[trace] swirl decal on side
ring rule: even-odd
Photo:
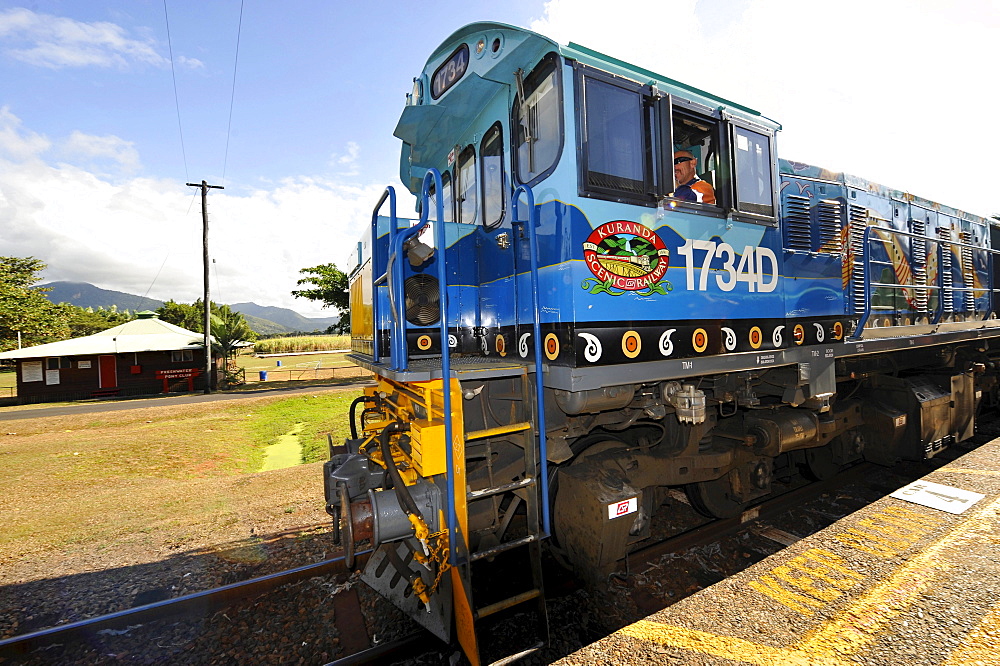
[[[817,342],[824,342],[826,333],[824,328],[822,324],[814,322],[813,324],[816,329],[816,336]]]
[[[666,329],[659,339],[659,350],[662,355],[669,357],[674,352],[674,346],[670,336],[678,330],[676,328]]]
[[[721,329],[725,335],[724,342],[725,349],[730,352],[734,351],[736,349],[737,341],[737,337],[735,332],[733,329],[726,327],[722,327]]]
[[[457,337],[453,334],[448,334],[448,342],[449,348],[457,348],[458,344]]]
[[[783,338],[782,333],[785,327],[784,325],[780,325],[775,328],[772,334],[772,341],[775,347],[781,347],[783,343]]]
[[[578,333],[578,336],[584,339],[587,343],[587,344],[584,350],[584,356],[587,361],[594,363],[600,359],[603,351],[600,341],[595,335],[587,333]]]
[[[532,333],[528,332],[521,335],[519,339],[518,346],[518,353],[521,358],[526,358],[528,354],[529,350],[527,345],[527,341],[531,334]]]

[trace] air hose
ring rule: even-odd
[[[373,396],[361,396],[352,401],[349,410],[349,419],[351,438],[356,440],[358,437],[358,432],[356,422],[356,406],[363,402],[377,402],[377,398]]]

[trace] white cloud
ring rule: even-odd
[[[88,66],[125,68],[134,63],[165,67],[170,61],[158,53],[151,38],[138,39],[131,37],[126,29],[114,23],[101,21],[87,23],[63,17],[35,13],[23,7],[0,11],[0,37],[5,43],[4,53],[10,57],[32,65],[53,69]],[[201,61],[181,57],[177,61],[191,67],[202,67]]]
[[[338,170],[337,175],[342,176],[355,176],[359,174],[359,166],[357,162],[360,151],[360,145],[352,140],[346,143],[346,150],[343,154],[334,152],[331,156],[330,161],[331,166]]]
[[[7,157],[20,161],[39,155],[49,149],[51,142],[42,135],[22,129],[22,124],[20,119],[10,112],[9,107],[3,105],[0,109],[0,157]]]
[[[835,5],[794,0],[745,0],[726,4],[681,0],[620,0],[609,14],[597,0],[553,0],[545,5],[545,15],[530,27],[563,43],[571,40],[755,109],[784,124],[778,139],[779,155],[856,175],[982,215],[1000,212],[988,157],[1000,152],[1000,136],[986,118],[1000,102],[1000,90],[991,83],[997,59],[993,43],[1000,26],[1000,2],[976,3],[975,12],[928,0],[843,0]]]
[[[192,302],[202,291],[202,221],[198,191],[175,181],[136,177],[113,180],[68,163],[48,164],[37,157],[38,149],[0,153],[0,246],[6,256],[36,256],[48,265],[43,279],[88,282],[111,289],[158,298]],[[266,188],[243,192],[230,189],[209,191],[209,253],[216,262],[211,273],[213,301],[231,303],[250,301],[320,315],[314,303],[290,297],[302,268],[332,262],[345,269],[359,237],[370,221],[371,209],[384,186],[347,184],[341,179],[293,177]],[[115,137],[91,137],[76,132],[64,145],[90,151],[91,155],[139,163],[132,144]],[[13,131],[16,142],[47,145],[47,140],[22,129],[17,119],[4,108],[0,113],[0,143]]]
[[[122,171],[126,173],[135,173],[140,167],[139,155],[132,142],[126,141],[116,136],[100,136],[88,135],[75,130],[62,146],[62,153],[70,158],[82,159],[85,163],[94,165],[102,163],[106,160],[111,160]]]

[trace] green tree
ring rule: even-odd
[[[232,311],[228,305],[221,305],[211,317],[211,333],[215,340],[213,348],[215,352],[222,355],[225,360],[224,368],[226,384],[231,385],[241,383],[235,358],[238,353],[242,343],[254,342],[258,335],[249,327],[242,313]]]
[[[135,318],[129,311],[119,312],[114,305],[109,310],[99,306],[96,311],[92,307],[84,308],[66,303],[60,303],[57,307],[68,328],[68,338],[74,338],[92,335],[127,322]]]
[[[320,302],[324,308],[329,307],[337,309],[341,313],[346,315],[349,311],[349,288],[347,275],[341,271],[333,263],[328,263],[309,268],[300,269],[300,273],[306,276],[296,282],[299,287],[312,285],[310,288],[298,289],[291,292],[294,297],[307,299]],[[349,329],[349,320],[348,316],[342,316],[340,323],[337,327],[340,333],[346,333]]]
[[[164,321],[194,332],[204,332],[204,314],[200,299],[194,304],[178,303],[171,299],[155,311],[159,318]]]
[[[69,329],[61,315],[60,309],[46,298],[47,289],[33,286],[39,281],[39,274],[46,266],[43,262],[32,257],[25,258],[0,256],[0,352],[17,348],[19,331],[22,346],[31,346],[66,338],[69,334]]]

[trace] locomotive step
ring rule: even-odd
[[[531,476],[518,481],[491,488],[486,488],[474,491],[470,491],[467,496],[468,501],[472,501],[515,490],[535,485],[535,479]]]
[[[532,589],[527,591],[485,606],[474,611],[474,616],[476,620],[492,615],[496,613],[513,607],[531,600],[539,598],[543,593],[541,589]]]
[[[492,557],[515,548],[527,545],[539,540],[539,535],[529,535],[519,539],[501,544],[497,546],[484,550],[472,553],[470,557],[470,561],[476,561],[487,558]]]
[[[532,429],[532,424],[528,422],[519,422],[503,426],[468,432],[465,437],[466,441],[470,441],[525,431]]]

